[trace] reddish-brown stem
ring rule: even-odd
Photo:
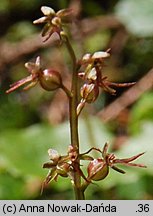
[[[78,118],[77,113],[78,95],[78,83],[77,66],[77,62],[75,54],[73,49],[71,45],[67,36],[65,35],[64,34],[65,39],[65,43],[67,47],[69,53],[72,59],[73,63],[73,72],[72,77],[71,92],[72,96],[69,99],[69,103],[70,123],[70,127],[71,145],[76,149],[78,156],[79,154],[79,144],[78,125]],[[81,177],[78,172],[74,172],[74,185],[75,199],[80,200],[85,199],[84,196],[84,191],[81,190]],[[79,170],[80,162],[79,158],[78,158],[74,165],[75,167],[76,165],[75,170]]]

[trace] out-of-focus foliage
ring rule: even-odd
[[[144,122],[147,121],[153,121],[153,102],[152,104],[153,98],[153,93],[151,92],[147,92],[149,93],[145,93],[137,102],[133,107],[130,114],[130,119],[129,128],[130,132],[140,133],[141,128]]]
[[[146,0],[148,1],[140,0],[120,0],[116,7],[116,13],[121,22],[124,24],[129,31],[139,37],[153,36],[153,0]]]
[[[24,55],[1,68],[0,73],[0,199],[72,199],[72,190],[70,180],[59,178],[59,182],[53,182],[44,191],[43,195],[40,196],[41,185],[46,175],[48,170],[42,169],[42,164],[48,161],[47,149],[54,148],[60,153],[65,154],[70,141],[69,136],[69,125],[67,121],[68,116],[64,116],[60,124],[56,126],[49,122],[49,117],[56,114],[49,112],[51,105],[55,106],[55,113],[61,106],[55,103],[56,94],[41,90],[39,86],[26,92],[19,90],[10,95],[5,95],[5,90],[9,88],[9,84],[28,75],[24,67],[24,63],[40,55],[43,63],[43,67],[60,67],[63,78],[65,75],[65,70],[71,70],[69,55],[59,45],[57,49],[50,46],[44,49],[40,48],[36,51]],[[82,10],[79,22],[83,19],[93,19],[100,15],[102,17],[115,15],[123,25],[118,28],[107,28],[113,19],[105,23],[106,27],[100,26],[91,33],[82,37],[80,42],[76,36],[79,32],[75,34],[75,41],[71,38],[78,57],[82,56],[82,49],[85,53],[100,50],[105,50],[111,46],[111,56],[103,70],[104,74],[109,77],[110,80],[118,82],[136,81],[146,74],[153,64],[153,0],[109,0],[105,1],[97,0],[82,1]],[[115,153],[118,157],[123,158],[145,151],[145,155],[140,158],[139,162],[147,165],[148,169],[131,168],[125,168],[128,174],[122,175],[111,170],[109,176],[102,181],[92,185],[87,190],[86,195],[88,199],[153,199],[152,185],[153,179],[153,163],[152,159],[153,149],[152,139],[153,123],[153,94],[151,89],[150,92],[143,95],[130,107],[129,114],[130,119],[126,126],[129,133],[127,140]],[[40,34],[41,30],[41,26],[34,26],[31,22],[42,15],[40,9],[41,5],[51,6],[56,10],[67,7],[72,1],[68,0],[46,0],[42,1],[32,0],[0,0],[0,23],[1,27],[0,32],[1,41],[0,46],[4,43],[16,44],[36,33]],[[111,151],[113,140],[119,135],[115,133],[112,135],[109,129],[112,125],[106,129],[103,123],[95,117],[91,117],[88,122],[81,119],[79,125],[81,152],[84,152],[96,143],[96,146],[102,148],[105,142],[109,142]],[[94,113],[101,110],[104,106],[117,98],[102,93],[89,112]],[[67,64],[68,62],[68,68],[59,60],[62,56]],[[117,90],[117,96],[121,94],[123,90]],[[125,35],[120,34],[125,27]],[[68,103],[63,105],[68,109]],[[59,49],[62,55],[59,58]],[[0,53],[2,57],[6,53]],[[64,100],[64,97],[57,100]],[[81,44],[84,46],[80,49]]]
[[[31,35],[35,33],[36,32],[36,28],[33,24],[32,26],[32,23],[26,21],[22,21],[18,23],[10,27],[10,28],[6,36],[6,39],[9,41],[19,41],[23,39],[29,35]]]
[[[101,47],[104,47],[105,49],[105,44],[107,44],[110,39],[110,35],[109,32],[105,32],[99,31],[101,32],[96,32],[96,33],[86,38],[84,46],[86,50],[89,50],[87,51],[92,53],[97,52],[95,51],[100,50]]]

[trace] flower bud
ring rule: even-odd
[[[48,91],[51,91],[56,90],[56,89],[61,87],[62,85],[62,80],[61,76],[59,72],[51,69],[46,69],[42,71],[39,77],[39,80],[40,84],[42,87],[43,88]]]
[[[91,103],[95,101],[97,98],[99,94],[99,90],[98,86],[97,86],[94,84],[84,84],[83,87],[82,87],[80,92],[83,99],[86,99],[84,100],[88,103]]]
[[[92,160],[89,164],[87,169],[88,173],[88,179],[91,180],[98,181],[103,179],[107,176],[109,172],[109,168],[105,161],[102,159],[96,159]]]

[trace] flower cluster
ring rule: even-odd
[[[109,54],[110,49],[109,48],[106,52],[102,51],[96,52],[92,55],[88,53],[89,54],[85,54],[79,62],[79,64],[85,68],[83,72],[79,72],[78,75],[81,78],[85,81],[85,83],[82,87],[80,93],[82,98],[77,108],[77,110],[78,116],[86,103],[90,103],[94,102],[97,98],[99,94],[99,88],[103,89],[102,90],[107,92],[111,94],[111,95],[115,95],[116,94],[116,90],[113,88],[111,87],[127,87],[131,86],[135,84],[135,82],[129,83],[114,83],[107,80],[107,77],[103,77],[102,72],[104,60],[110,56],[110,52]]]
[[[122,173],[124,175],[125,171],[117,167],[116,164],[122,164],[120,165],[139,167],[146,168],[146,166],[142,164],[131,163],[145,153],[141,153],[132,157],[123,159],[117,159],[115,155],[112,153],[108,153],[108,144],[106,143],[103,148],[103,150],[94,147],[90,149],[86,152],[81,154],[78,154],[76,149],[71,145],[69,145],[67,155],[61,156],[56,150],[50,149],[48,150],[49,158],[51,161],[44,164],[43,167],[49,169],[48,175],[46,176],[42,189],[50,182],[54,180],[57,181],[58,177],[58,176],[65,177],[69,177],[71,180],[72,184],[74,184],[74,172],[76,172],[85,180],[83,184],[82,185],[82,189],[84,189],[93,181],[98,181],[102,180],[108,176],[109,172],[109,167],[110,167],[116,171]],[[86,177],[81,169],[79,163],[77,162],[78,158],[80,160],[85,160],[90,161],[88,165],[87,170],[88,176]],[[98,152],[100,153],[102,157],[98,158],[94,158],[88,154],[93,150]]]
[[[64,24],[65,24],[71,21],[72,17],[72,10],[70,9],[63,9],[56,12],[51,8],[46,6],[42,6],[41,9],[41,10],[44,15],[44,16],[38,19],[33,22],[34,24],[38,24],[45,23],[45,25],[42,32],[42,37],[46,37],[44,41],[44,42],[48,40],[55,31],[60,37],[60,33],[64,30],[62,28]]]

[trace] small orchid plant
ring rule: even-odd
[[[30,74],[26,77],[10,85],[10,88],[5,92],[9,94],[21,86],[27,84],[22,90],[28,90],[38,84],[47,91],[53,91],[61,88],[67,95],[69,102],[69,110],[70,132],[71,138],[66,155],[60,155],[57,150],[49,149],[48,151],[50,162],[44,163],[43,168],[47,168],[49,170],[48,174],[43,183],[42,190],[50,182],[54,180],[57,181],[59,176],[70,178],[75,194],[75,199],[85,199],[84,193],[88,186],[95,181],[100,181],[107,177],[109,173],[109,167],[123,174],[126,173],[115,165],[120,163],[121,165],[146,168],[145,165],[132,163],[144,153],[125,159],[117,159],[113,153],[108,153],[108,145],[107,143],[100,149],[93,147],[86,152],[80,153],[79,147],[78,118],[86,104],[87,103],[92,103],[96,101],[100,93],[100,89],[107,92],[112,95],[116,95],[116,90],[112,87],[128,87],[134,85],[136,82],[128,83],[115,83],[108,81],[107,77],[103,75],[104,62],[110,55],[110,49],[103,51],[98,51],[92,54],[88,53],[81,58],[77,60],[75,52],[71,44],[68,36],[64,29],[66,24],[71,23],[73,19],[73,11],[70,9],[63,9],[56,12],[52,8],[42,5],[41,10],[44,16],[32,22],[35,24],[45,24],[42,32],[43,42],[46,42],[54,33],[58,34],[61,45],[65,45],[72,60],[71,85],[70,89],[64,85],[59,71],[54,70],[53,68],[45,69],[41,68],[40,57],[38,56],[35,62],[29,62],[25,64],[25,66]],[[84,173],[80,164],[80,160],[85,160],[89,162],[86,168],[87,172],[87,177]],[[93,151],[99,152],[100,156],[99,158],[95,158],[89,154]],[[79,80],[82,80],[83,84],[80,90],[80,96],[78,93]]]

